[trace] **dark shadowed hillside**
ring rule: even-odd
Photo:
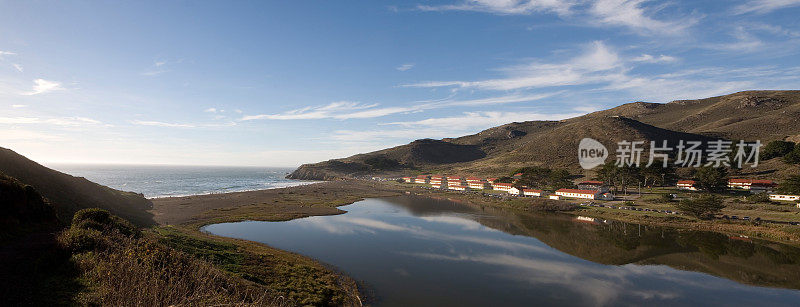
[[[153,225],[152,214],[146,211],[152,208],[152,203],[140,194],[120,191],[92,182],[84,178],[71,176],[45,167],[20,155],[13,151],[5,148],[0,148],[0,172],[15,178],[21,182],[32,186],[54,206],[60,218],[65,221],[69,221],[74,213],[82,208],[102,208],[142,226]]]
[[[707,140],[719,138],[751,141],[760,140],[764,143],[779,139],[800,140],[800,91],[746,91],[723,96],[694,100],[682,100],[663,104],[639,102],[625,104],[618,107],[561,121],[533,121],[508,124],[488,129],[472,135],[438,140],[418,140],[409,144],[341,159],[303,165],[288,177],[299,179],[330,179],[346,177],[435,171],[465,174],[488,175],[508,172],[522,166],[542,165],[577,168],[577,145],[583,137],[594,138],[607,146],[613,158],[616,142],[624,140],[660,141],[667,140],[673,145],[679,140]],[[782,169],[791,168],[778,160],[770,161],[764,169],[758,168],[758,174],[783,174]]]

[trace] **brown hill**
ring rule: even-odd
[[[589,114],[583,117],[599,117],[615,115],[628,117],[652,125],[671,130],[715,136],[728,139],[760,140],[765,143],[770,141],[800,134],[800,91],[746,91],[727,95],[696,100],[681,100],[663,104],[638,102],[625,104],[618,107]],[[581,116],[571,120],[581,120]]]
[[[460,174],[491,175],[503,174],[523,166],[544,165],[578,169],[577,146],[583,137],[595,138],[606,146],[613,159],[617,141],[628,140],[656,141],[667,140],[674,146],[678,140],[707,140],[719,138],[753,141],[760,140],[764,143],[772,140],[800,138],[800,91],[748,91],[728,95],[697,100],[674,101],[666,104],[639,102],[625,104],[618,107],[561,121],[533,121],[508,124],[488,129],[472,135],[440,140],[419,140],[409,144],[374,152],[302,166],[288,177],[298,179],[327,179],[375,175],[391,175],[403,173],[436,171]],[[778,161],[770,161],[769,166],[750,171],[756,175],[785,174],[782,170],[795,168]]]
[[[140,194],[116,190],[90,181],[84,178],[71,176],[48,168],[26,158],[9,149],[0,147],[0,172],[15,178],[25,184],[32,186],[54,206],[60,219],[64,221],[69,221],[75,212],[84,208],[102,208],[141,226],[154,225],[152,214],[146,211],[152,208],[152,203]]]

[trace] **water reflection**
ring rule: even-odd
[[[404,196],[395,198],[367,200],[342,208],[350,212],[338,216],[314,217],[286,222],[247,222],[210,225],[205,230],[216,234],[252,240],[311,256],[336,266],[373,287],[379,297],[379,305],[639,305],[644,304],[667,305],[721,304],[730,305],[793,305],[800,297],[800,291],[750,286],[755,285],[798,289],[800,273],[798,248],[781,245],[733,239],[721,234],[683,231],[613,222],[608,223],[562,215],[524,214],[489,208],[477,207],[448,200]]]

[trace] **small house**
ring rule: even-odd
[[[679,189],[684,190],[697,191],[698,189],[696,185],[696,181],[692,180],[681,180],[677,182],[676,187]]]
[[[570,198],[574,198],[598,200],[602,200],[613,199],[613,195],[597,190],[592,190],[570,189],[560,189],[555,192],[556,195],[563,197]]]
[[[770,194],[769,197],[770,200],[781,201],[796,201],[800,200],[800,195],[796,195],[776,194]]]
[[[510,183],[495,183],[492,185],[494,190],[507,191],[512,188],[512,184]]]
[[[542,194],[542,190],[530,189],[523,189],[523,196],[540,197]]]
[[[758,190],[765,190],[773,188],[777,185],[771,180],[747,179],[729,179],[728,183],[728,187],[732,189],[737,189],[750,190],[754,188]]]

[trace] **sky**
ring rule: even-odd
[[[680,99],[695,99],[754,89],[800,89],[800,0],[712,0],[704,1],[588,0],[304,1],[0,1],[0,145],[43,163],[96,163],[275,166],[291,167],[399,145],[421,138],[458,137],[514,121],[564,119],[634,101],[665,102]]]

